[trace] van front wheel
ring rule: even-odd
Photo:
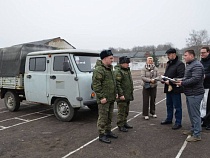
[[[4,102],[7,109],[12,112],[15,111],[17,111],[19,109],[20,105],[20,99],[18,95],[16,95],[18,94],[12,91],[7,91],[4,97]]]
[[[55,116],[56,116],[56,118],[62,121],[67,122],[72,120],[75,114],[75,110],[74,109],[70,104],[68,100],[64,98],[59,98],[55,100],[53,108]]]

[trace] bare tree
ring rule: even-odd
[[[188,35],[191,36],[186,39],[186,43],[187,47],[195,48],[194,49],[197,57],[199,57],[199,50],[201,46],[205,45],[209,45],[210,43],[210,38],[209,38],[207,30],[199,30],[201,31],[192,30],[192,32]]]

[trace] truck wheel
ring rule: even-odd
[[[97,111],[98,109],[98,105],[96,104],[92,104],[94,105],[87,105],[89,106],[87,107],[93,111]]]
[[[70,104],[68,100],[63,98],[59,98],[55,100],[53,108],[55,116],[56,116],[56,118],[62,121],[67,122],[72,120],[75,114],[75,110]]]
[[[20,99],[19,97],[15,92],[11,91],[7,91],[4,97],[4,101],[5,105],[8,110],[14,112],[12,111],[17,111],[19,109],[20,105]]]

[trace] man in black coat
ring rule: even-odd
[[[205,89],[209,89],[210,91],[210,54],[209,54],[210,52],[209,47],[202,47],[200,51],[201,58],[201,62],[204,68],[204,74],[205,72],[204,78],[204,82],[203,84]],[[210,130],[210,92],[208,92],[208,95],[206,107],[206,116],[202,119],[204,120],[203,123],[204,127],[206,124],[206,129],[209,130]]]
[[[173,131],[182,127],[182,108],[181,93],[183,93],[183,88],[182,86],[178,86],[170,81],[168,80],[166,80],[161,82],[165,84],[164,89],[164,93],[166,93],[166,100],[167,112],[167,116],[165,120],[161,122],[161,125],[169,124],[173,124],[172,123],[174,112],[174,108],[175,110],[175,123],[172,127]],[[170,49],[166,51],[169,61],[167,63],[166,69],[164,75],[165,76],[173,79],[174,78],[182,78],[184,77],[185,67],[184,63],[179,60],[178,61],[178,57],[176,53],[176,49],[172,48],[170,48]]]

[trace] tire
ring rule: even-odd
[[[55,100],[53,107],[54,113],[57,119],[65,122],[68,122],[72,120],[76,113],[75,109],[71,106],[68,100],[64,98],[59,98]]]
[[[20,107],[20,99],[18,95],[16,95],[18,94],[12,91],[7,91],[4,97],[4,102],[7,109],[12,112],[17,111]]]
[[[93,105],[88,105],[88,108],[92,110],[93,111],[97,111],[98,109],[98,105],[96,104],[91,104]]]

